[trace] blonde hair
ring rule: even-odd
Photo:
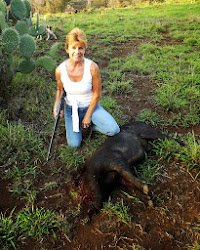
[[[73,43],[74,42],[80,42],[86,49],[87,47],[87,41],[86,36],[84,32],[78,28],[75,28],[71,30],[66,37],[65,49],[68,49],[69,45]]]

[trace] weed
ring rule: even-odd
[[[0,218],[0,244],[1,246],[10,245],[15,249],[17,249],[14,242],[17,239],[18,235],[18,229],[19,225],[18,221],[15,221],[14,223],[13,213],[15,209],[14,209],[10,212],[9,216],[6,217],[6,213],[3,214],[1,211]]]
[[[116,100],[108,96],[106,97],[101,98],[100,103],[104,109],[110,113],[114,117],[116,121],[119,125],[123,125],[125,121],[128,118],[123,114],[122,109],[122,107],[117,104]]]
[[[55,181],[52,181],[44,184],[46,185],[44,186],[45,190],[51,190],[57,187],[58,185],[59,184]]]
[[[188,127],[192,125],[194,126],[199,124],[200,122],[200,107],[195,105],[190,105],[189,108],[189,112],[186,112],[182,118],[182,123],[180,120],[179,124],[181,124],[184,128]]]
[[[166,216],[168,214],[166,213],[170,211],[168,210],[167,206],[163,207],[155,207],[155,210],[159,211],[162,215]]]
[[[198,171],[197,176],[200,174],[200,167],[199,169],[200,163],[200,145],[198,141],[196,139],[194,133],[189,133],[187,136],[187,147],[182,148],[182,149],[178,154],[177,152],[176,156],[181,162],[184,166],[186,166],[188,171],[190,171],[194,168],[198,169],[196,170]]]
[[[143,202],[138,198],[134,195],[134,196],[131,195],[124,191],[120,191],[129,199],[130,199],[135,203],[139,203],[143,204]]]
[[[33,159],[33,155],[37,155],[37,157],[42,159],[44,151],[42,150],[43,144],[39,136],[34,133],[30,128],[23,126],[21,122],[20,121],[16,124],[12,124],[8,122],[7,123],[6,125],[0,125],[1,142],[0,147],[1,154],[0,159],[0,163],[1,165],[6,163],[6,166],[12,166],[12,167],[16,166],[22,162],[26,164],[32,160]]]
[[[58,225],[57,221],[54,218],[54,212],[50,210],[46,210],[43,208],[38,208],[34,209],[34,208],[27,207],[21,211],[22,212],[17,214],[17,219],[19,223],[19,229],[21,236],[27,236],[35,238],[42,238],[43,235],[48,235],[52,233],[55,238],[56,236],[54,230]]]
[[[198,37],[192,37],[184,39],[184,42],[187,44],[194,46],[194,45],[198,45],[199,44],[199,40]]]
[[[174,85],[166,84],[159,87],[159,88],[155,90],[154,95],[155,93],[155,99],[160,107],[164,108],[167,111],[174,110],[182,108],[182,109],[185,108],[188,103],[182,96],[181,91],[181,86],[178,87]]]
[[[69,146],[62,146],[61,149],[60,158],[63,163],[66,163],[66,168],[69,169],[73,166],[73,167],[78,168],[78,166],[85,163],[85,156],[81,154],[78,153],[77,148],[73,148]]]
[[[28,201],[28,202],[31,207],[32,211],[34,211],[34,206],[36,199],[37,193],[39,193],[35,190],[26,190],[26,196],[24,196],[20,199],[24,200]]]
[[[124,205],[123,199],[120,200],[122,201],[120,201],[115,204],[114,204],[109,200],[108,202],[104,203],[104,208],[103,206],[102,212],[106,214],[110,217],[114,217],[119,222],[125,223],[125,224],[129,225],[131,221],[131,217],[133,217],[129,214],[128,213],[129,208],[128,207]]]
[[[188,250],[200,250],[200,246],[198,242],[196,242],[192,245],[194,246],[188,247]]]
[[[168,163],[171,159],[175,158],[176,154],[178,154],[182,149],[182,147],[177,143],[176,143],[172,140],[165,139],[163,140],[164,139],[153,142],[153,153],[154,151],[157,157],[158,157],[158,161],[168,160],[167,161]]]
[[[0,121],[1,125],[4,125],[4,127],[7,123],[7,117],[8,119],[7,114],[7,110],[3,109],[5,110],[0,110]]]
[[[151,110],[146,109],[144,110],[140,113],[137,116],[137,120],[145,122],[147,124],[149,124],[153,126],[160,125],[164,124],[163,123],[163,120],[159,117],[157,113]]]
[[[178,143],[174,143],[171,139],[170,141],[166,139],[164,140],[160,140],[156,142],[153,143],[154,148],[153,150],[159,158],[159,161],[164,159],[168,161],[169,162],[172,158],[177,160],[181,162],[182,165],[186,167],[188,171],[192,171],[190,170],[195,169],[197,170],[196,178],[200,173],[199,165],[200,167],[200,147],[199,143],[196,139],[194,133],[189,133],[187,136],[186,140],[187,146],[184,147],[179,145]]]
[[[132,92],[133,90],[131,84],[132,81],[130,80],[126,80],[125,78],[125,74],[121,75],[123,76],[118,77],[113,81],[112,82],[108,82],[109,91],[114,94],[128,94]],[[120,79],[120,80],[117,79],[121,78]]]
[[[9,179],[14,178],[19,179],[24,177],[30,175],[35,179],[39,174],[43,174],[43,173],[40,167],[38,165],[37,167],[38,162],[37,161],[33,164],[37,164],[35,165],[37,166],[28,165],[23,168],[19,168],[18,166],[14,166],[13,168],[9,169],[6,171],[5,172],[3,178],[5,179]]]
[[[144,180],[147,184],[151,184],[154,180],[155,178],[159,173],[160,167],[159,162],[158,160],[154,160],[150,158],[147,158],[147,154],[145,158],[145,161],[137,166],[137,168],[133,168],[136,174],[140,179]]]

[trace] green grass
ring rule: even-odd
[[[58,226],[58,222],[55,218],[54,212],[50,210],[46,210],[43,208],[34,208],[27,207],[16,214],[14,214],[14,208],[8,216],[7,213],[0,213],[0,244],[2,247],[9,248],[11,245],[15,249],[17,249],[16,244],[17,240],[22,239],[20,238],[28,237],[36,239],[41,239],[45,235],[53,235],[56,239],[56,235],[54,231]]]
[[[129,72],[133,74],[145,75],[148,74],[152,81],[157,81],[158,86],[154,91],[154,97],[157,103],[158,107],[166,112],[171,112],[171,116],[168,123],[173,123],[177,126],[187,127],[199,124],[200,120],[200,89],[199,84],[200,78],[199,72],[200,66],[199,61],[200,53],[194,50],[191,46],[183,45],[178,45],[170,46],[166,45],[160,46],[149,43],[144,43],[139,48],[140,50],[138,55],[133,54],[123,58],[112,58],[108,67],[110,70],[108,73],[110,79],[114,81],[111,83],[110,90],[119,94],[121,92],[129,92],[129,89],[125,89],[131,81],[131,78],[120,82],[118,79]],[[181,115],[178,119],[177,113]],[[120,88],[122,84],[124,88]]]
[[[81,165],[85,163],[85,156],[77,151],[77,147],[73,148],[67,145],[66,147],[64,144],[61,148],[60,158],[62,162],[66,164],[66,168],[69,169],[73,167],[77,168]]]
[[[147,124],[151,125],[155,127],[157,125],[161,126],[163,123],[163,119],[154,111],[147,109],[144,110],[140,113],[137,115],[137,120],[145,122]]]
[[[6,213],[2,213],[1,211],[0,218],[0,245],[6,247],[12,246],[15,249],[17,249],[14,242],[17,239],[18,235],[18,228],[19,224],[17,220],[15,223],[13,218],[14,208],[7,217],[7,215]]]
[[[109,201],[105,203],[104,202],[104,206],[102,210],[101,211],[109,216],[109,218],[113,218],[113,217],[119,222],[125,223],[126,224],[130,226],[131,218],[132,217],[128,212],[129,209],[124,203],[122,198],[118,203],[117,201],[114,205],[111,201]]]
[[[189,128],[200,124],[200,46],[199,37],[200,31],[199,2],[192,4],[188,3],[182,4],[166,4],[143,6],[135,8],[130,7],[122,9],[107,9],[103,11],[97,9],[84,13],[79,13],[73,17],[65,13],[59,13],[48,17],[48,23],[53,25],[54,29],[58,28],[59,38],[59,44],[54,44],[49,53],[59,64],[66,59],[66,54],[64,49],[65,37],[70,30],[77,26],[85,31],[88,39],[88,50],[92,50],[91,57],[97,63],[106,61],[108,67],[101,69],[103,89],[100,103],[115,118],[120,126],[130,119],[123,112],[123,106],[117,105],[118,98],[130,97],[133,91],[132,86],[135,75],[148,77],[156,85],[153,94],[156,104],[155,110],[145,109],[137,115],[137,119],[152,125],[167,129],[167,126]],[[23,210],[15,216],[13,211],[9,214],[1,214],[0,228],[1,232],[1,245],[15,247],[17,238],[23,236],[37,238],[50,233],[54,234],[54,230],[57,226],[54,218],[55,212],[41,208],[33,208],[38,190],[36,191],[37,179],[42,173],[41,167],[44,161],[54,121],[52,112],[56,89],[56,82],[53,74],[44,69],[37,69],[29,75],[17,73],[12,83],[10,90],[11,99],[6,109],[0,109],[0,133],[1,139],[0,150],[1,154],[0,161],[2,176],[13,180],[13,193],[33,206]],[[173,141],[164,140],[154,143],[155,158],[150,156],[139,166],[136,172],[140,178],[151,184],[159,172],[160,166],[164,160],[168,165],[172,161],[176,161],[188,171],[194,172],[197,179],[200,173],[199,162],[200,157],[199,138],[194,134],[188,134],[184,139],[187,143],[187,147],[182,147]],[[72,149],[67,146],[58,146],[58,157],[65,166],[67,171],[85,164],[86,159],[105,141],[106,136],[95,133],[94,137],[90,140],[85,140],[81,149]],[[131,217],[128,213],[128,209],[122,200],[116,204],[109,202],[104,207],[108,216],[129,225]],[[38,53],[45,54],[49,49],[49,44],[37,41],[38,46],[34,56],[36,61]],[[125,48],[130,41],[136,47],[120,57],[114,58],[117,54],[119,49]],[[45,183],[43,190],[56,188],[57,183],[54,181]],[[63,170],[61,166],[57,169],[56,167],[49,168],[50,174],[61,174]],[[79,207],[70,213],[75,219],[81,212]],[[63,122],[59,122],[58,133],[63,129]],[[30,176],[30,183],[25,184],[25,180]],[[14,57],[14,65],[18,63],[18,59]],[[194,244],[193,249],[198,248],[199,244]],[[166,41],[169,45],[162,43]]]
[[[133,90],[131,84],[132,81],[131,80],[127,80],[125,79],[125,75],[119,76],[121,77],[116,77],[112,82],[110,81],[107,83],[109,91],[113,94],[121,95],[124,94],[129,94],[134,91]],[[121,79],[118,79],[119,78]]]
[[[32,209],[28,207],[21,211],[23,212],[17,214],[17,219],[19,222],[19,229],[20,233],[22,236],[26,236],[34,238],[42,238],[42,236],[47,235],[53,234],[54,237],[56,237],[54,230],[56,229],[58,225],[56,220],[54,218],[54,212],[50,210],[46,210],[43,208],[38,208]]]
[[[196,177],[198,177],[200,173],[200,145],[198,139],[195,138],[194,134],[190,133],[188,133],[188,134],[184,141],[186,142],[186,146],[181,146],[177,143],[176,142],[175,144],[173,140],[168,141],[167,139],[158,141],[154,143],[154,149],[153,149],[156,154],[156,155],[160,161],[165,160],[169,161],[174,158],[181,163],[181,165],[185,167],[187,171],[191,171],[195,168]]]
[[[6,124],[0,125],[1,142],[0,147],[1,152],[0,161],[0,165],[4,165],[9,166],[13,168],[23,163],[26,164],[33,162],[38,159],[42,159],[44,156],[43,143],[41,139],[39,134],[35,133],[30,127],[26,126],[24,126],[20,121],[16,124],[12,124],[8,122]]]
[[[127,119],[127,116],[123,114],[123,110],[122,106],[118,105],[115,99],[111,97],[105,95],[101,98],[100,103],[105,110],[111,114],[119,125],[123,125]]]
[[[161,167],[158,160],[154,160],[149,157],[148,159],[147,155],[145,161],[137,166],[137,168],[133,168],[138,178],[145,181],[148,184],[152,184],[156,177],[159,173],[160,167]]]
[[[196,242],[192,245],[194,246],[188,247],[188,250],[200,250],[200,244],[199,246],[198,242]]]

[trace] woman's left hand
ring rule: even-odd
[[[89,127],[91,124],[91,117],[89,117],[85,116],[82,121],[82,128],[89,128]]]

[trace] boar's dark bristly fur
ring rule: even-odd
[[[145,158],[145,154],[150,150],[150,146],[149,142],[160,138],[165,139],[163,138],[174,139],[154,129],[142,122],[134,121],[121,127],[120,133],[112,137],[109,137],[106,141],[92,156],[87,163],[83,181],[84,185],[84,192],[93,202],[93,206],[97,210],[101,209],[104,201],[107,199],[111,191],[119,184],[126,184],[131,190],[135,187],[146,196],[146,200],[149,205],[153,205],[148,194],[149,193],[148,186],[142,181],[133,175],[131,167],[135,166]],[[182,145],[185,145],[181,140],[173,139]]]

